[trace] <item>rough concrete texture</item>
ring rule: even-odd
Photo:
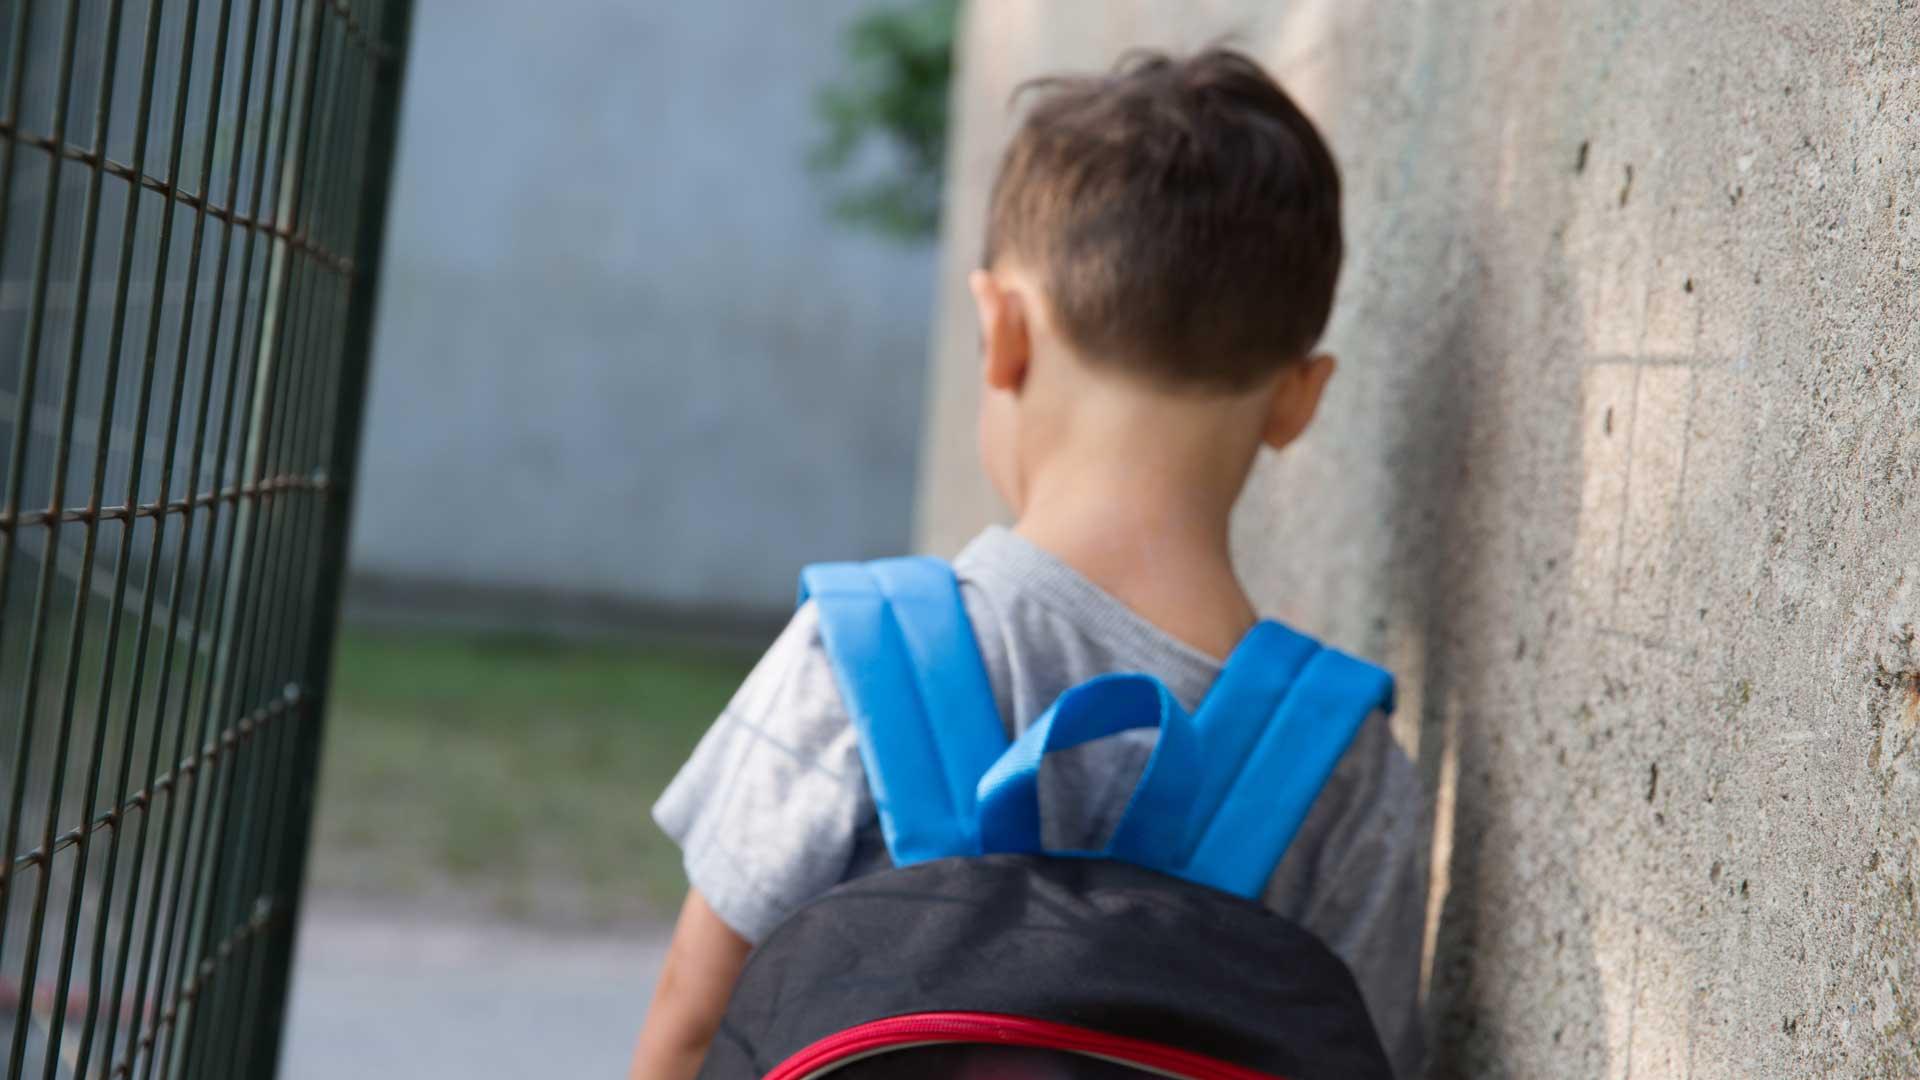
[[[1920,1076],[1920,251],[1920,11],[1912,2],[1455,4],[981,0],[968,27],[921,523],[924,544],[945,551],[997,511],[972,474],[974,351],[960,272],[972,257],[1011,86],[1037,71],[1102,65],[1128,44],[1194,45],[1228,33],[1270,63],[1328,132],[1346,173],[1350,257],[1330,344],[1344,362],[1317,430],[1257,474],[1235,537],[1251,583],[1266,608],[1391,665],[1404,681],[1399,730],[1435,796],[1434,936],[1429,998],[1437,1077]]]

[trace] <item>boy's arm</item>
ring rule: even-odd
[[[860,830],[877,819],[860,762],[860,743],[840,697],[815,606],[806,602],[760,661],[653,808],[653,818],[684,853],[689,890],[634,1057],[633,1077],[643,1080],[683,1080],[698,1072],[749,951],[792,911],[845,879]]]
[[[751,945],[719,918],[696,888],[690,890],[681,911],[630,1068],[629,1080],[690,1080],[698,1073]]]
[[[651,1080],[679,1080],[697,1073],[750,947],[762,939],[793,910],[837,884],[847,873],[859,833],[876,819],[858,753],[858,739],[845,710],[820,632],[816,607],[804,605],[745,681],[653,808],[654,819],[682,852],[690,888],[635,1055],[632,1076]]]

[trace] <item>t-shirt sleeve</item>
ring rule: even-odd
[[[856,736],[840,696],[820,634],[817,610],[803,605],[748,677],[655,805],[653,819],[682,849],[687,876],[719,917],[750,942],[757,943],[788,914],[845,878],[859,831],[876,816],[858,756]]]
[[[1355,977],[1397,1076],[1408,1078],[1420,1076],[1426,1055],[1420,993],[1428,888],[1428,845],[1425,802],[1415,767],[1392,736],[1384,714],[1375,714],[1364,724],[1308,817],[1299,838],[1310,842],[1300,852],[1288,851],[1268,895],[1290,895],[1296,902],[1280,909],[1320,937],[1345,962]]]

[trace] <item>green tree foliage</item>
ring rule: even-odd
[[[864,14],[848,27],[845,42],[848,64],[844,79],[821,88],[815,105],[826,130],[809,162],[833,187],[833,210],[841,219],[905,242],[924,242],[937,234],[944,172],[953,48],[960,0],[911,0]],[[874,157],[864,153],[871,143],[883,148],[881,168],[870,167]]]

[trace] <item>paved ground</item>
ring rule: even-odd
[[[281,1075],[288,1080],[401,1077],[423,1080],[622,1075],[665,948],[665,928],[621,934],[569,934],[320,903],[305,911],[295,970],[290,1023]]]

